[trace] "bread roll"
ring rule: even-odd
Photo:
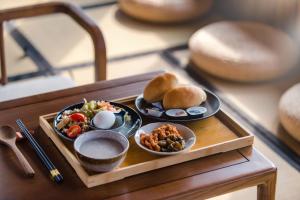
[[[202,102],[206,101],[207,96],[204,90],[198,87],[194,86],[180,86],[168,91],[165,95],[163,99],[163,103],[164,109],[182,108],[183,109],[191,107],[200,105]]]
[[[145,87],[143,96],[146,101],[151,103],[161,101],[167,91],[177,86],[178,81],[175,75],[174,75],[170,73],[165,73],[156,77],[148,83],[149,84]]]

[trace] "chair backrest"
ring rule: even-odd
[[[16,8],[3,10],[0,11],[0,56],[1,74],[1,78],[0,83],[3,85],[7,83],[7,74],[5,62],[4,38],[3,36],[4,22],[10,20],[44,15],[56,13],[63,13],[69,16],[78,23],[81,27],[87,31],[92,39],[94,47],[95,80],[98,81],[102,80],[106,80],[106,49],[104,39],[101,31],[95,22],[88,16],[77,6],[73,4],[64,2],[50,2],[46,3]]]

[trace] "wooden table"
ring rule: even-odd
[[[60,186],[49,180],[47,169],[43,167],[30,145],[25,141],[20,142],[18,146],[28,159],[36,173],[35,178],[26,178],[18,164],[14,155],[9,149],[2,145],[0,147],[0,198],[9,200],[44,199],[90,199],[161,199],[204,199],[252,186],[258,186],[258,199],[275,199],[276,167],[254,148],[250,147],[195,160],[130,177],[119,181],[89,189],[85,187],[72,169],[50,140],[42,133],[38,123],[38,116],[60,110],[66,105],[78,102],[83,98],[92,99],[113,99],[140,94],[148,81],[160,72],[154,72],[146,74],[109,81],[99,82],[93,84],[16,100],[0,103],[0,125],[9,125],[16,127],[15,120],[20,117],[29,128],[36,130],[35,137],[64,176],[65,180]]]

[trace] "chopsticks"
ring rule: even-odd
[[[50,177],[54,182],[59,183],[63,181],[63,177],[54,165],[50,160],[44,151],[41,147],[36,141],[33,137],[20,119],[17,119],[16,122],[17,124],[20,128],[23,134],[28,140],[32,146],[38,156],[44,165],[48,170],[50,173]]]

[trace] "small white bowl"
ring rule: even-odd
[[[135,142],[136,142],[138,146],[147,151],[153,154],[164,156],[169,155],[174,155],[185,152],[190,150],[193,145],[194,145],[196,141],[196,137],[193,131],[187,127],[183,125],[179,124],[164,122],[158,122],[156,123],[151,123],[141,127],[136,133],[134,139],[135,137]],[[157,128],[165,124],[169,124],[175,126],[180,133],[183,138],[185,142],[185,146],[183,150],[174,152],[159,152],[149,149],[140,143],[140,136],[142,133],[147,134],[151,134],[152,131]]]

